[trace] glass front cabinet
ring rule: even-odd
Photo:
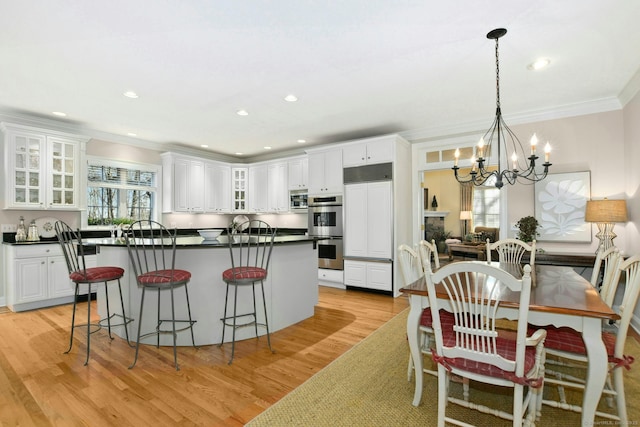
[[[79,197],[79,187],[81,183],[80,156],[85,150],[86,138],[63,134],[54,134],[49,131],[17,125],[2,123],[1,128],[4,135],[4,196],[5,208],[22,209],[63,209],[72,210],[80,208]]]

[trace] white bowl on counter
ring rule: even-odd
[[[197,230],[201,237],[202,237],[206,240],[216,240],[221,233],[222,233],[223,229],[203,229],[201,230]]]

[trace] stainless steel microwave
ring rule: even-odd
[[[308,208],[308,197],[307,190],[291,190],[289,194],[290,203],[289,206],[290,210],[299,210]]]

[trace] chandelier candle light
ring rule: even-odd
[[[542,170],[536,170],[536,161],[539,157],[536,154],[538,140],[535,134],[531,138],[531,147],[530,156],[526,155],[523,147],[516,135],[511,131],[502,118],[500,102],[499,69],[498,40],[507,33],[506,29],[501,28],[490,31],[486,38],[495,40],[496,86],[496,116],[490,129],[486,132],[477,145],[475,157],[471,158],[472,169],[470,173],[463,176],[459,174],[458,161],[461,153],[457,148],[455,152],[454,173],[457,181],[462,183],[471,182],[475,185],[484,185],[491,177],[495,177],[495,186],[499,189],[503,187],[505,181],[512,185],[520,181],[527,181],[536,182],[545,178],[551,165],[549,161],[551,148],[549,143],[545,144],[544,153],[545,157]],[[491,153],[493,144],[497,147],[498,170],[487,170],[488,157]],[[506,161],[509,152],[511,152],[512,169],[502,169],[503,157],[501,144],[504,144],[504,156]],[[522,167],[519,163],[521,158],[527,158],[529,162]]]

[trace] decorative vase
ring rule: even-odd
[[[434,194],[431,205],[433,211],[437,210],[438,204],[436,198],[436,197]]]

